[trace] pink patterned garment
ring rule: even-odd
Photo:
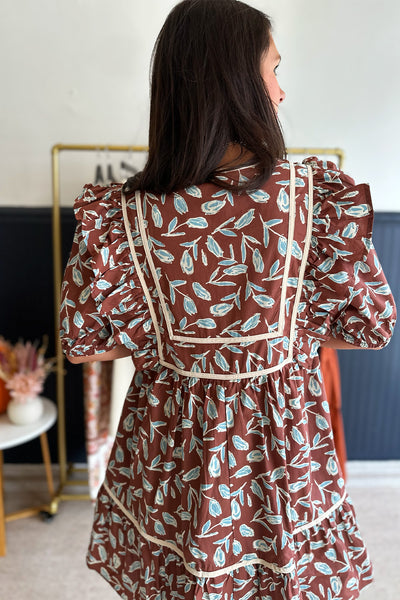
[[[371,241],[373,215],[368,186],[355,184],[332,164],[308,158],[303,165],[280,161],[264,187],[254,192],[230,193],[223,182],[253,177],[255,165],[231,170],[220,177],[220,185],[196,185],[166,196],[143,193],[124,199],[119,184],[107,188],[87,186],[76,202],[77,231],[62,290],[61,331],[64,350],[72,356],[96,355],[122,344],[131,350],[136,372],[127,396],[104,482],[100,489],[87,564],[100,573],[124,599],[269,600],[353,600],[371,580],[371,567],[346,490],[333,444],[330,417],[319,366],[318,347],[331,336],[362,348],[382,348],[390,341],[396,314],[394,302]]]

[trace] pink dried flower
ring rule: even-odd
[[[24,403],[31,397],[35,397],[41,393],[43,389],[43,385],[46,375],[44,368],[39,368],[33,371],[26,373],[16,373],[7,381],[6,386],[10,391],[11,397],[19,402]]]
[[[30,397],[36,396],[42,392],[44,381],[47,375],[52,369],[54,363],[54,359],[50,359],[46,360],[44,356],[46,351],[47,344],[46,342],[38,349],[38,342],[32,343],[19,341],[14,347],[5,340],[0,337],[0,377],[5,380],[6,385],[14,399],[24,403]]]

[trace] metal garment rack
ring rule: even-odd
[[[51,513],[56,514],[59,502],[66,500],[90,500],[89,494],[76,494],[63,492],[65,488],[71,486],[81,486],[87,482],[80,479],[68,479],[73,472],[86,472],[86,469],[79,469],[67,464],[66,429],[65,413],[64,360],[59,337],[59,320],[60,296],[63,271],[61,229],[60,194],[60,153],[67,151],[89,151],[94,152],[98,151],[115,152],[148,152],[148,146],[73,144],[57,144],[52,147],[52,225],[53,247],[54,297],[55,329],[56,364],[56,396],[58,411],[58,457],[60,478],[59,487],[51,505]],[[342,167],[344,159],[344,151],[338,148],[294,148],[287,148],[287,154],[310,156],[336,156],[338,160],[338,167]]]

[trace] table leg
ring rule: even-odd
[[[52,474],[51,461],[50,456],[47,435],[44,431],[40,436],[41,447],[44,465],[45,465],[46,475],[48,488],[52,501],[55,494],[54,490],[54,486]]]
[[[0,556],[6,556],[6,541],[5,520],[4,510],[3,491],[3,452],[4,451],[0,450]]]

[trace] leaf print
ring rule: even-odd
[[[194,267],[193,260],[188,250],[185,250],[182,255],[181,261],[180,262],[181,268],[183,273],[188,274],[193,274],[194,270]]]
[[[336,576],[334,576],[330,578],[330,583],[333,591],[336,596],[338,596],[340,593],[342,589],[342,583],[340,577]],[[337,558],[333,559],[336,560],[336,559]]]
[[[278,241],[278,251],[282,256],[286,256],[287,252],[287,239],[282,236],[281,236]]]
[[[210,318],[206,318],[208,319],[199,319],[196,321],[196,325],[201,328],[209,329],[213,329],[216,328],[216,324],[214,320]]]
[[[277,201],[277,205],[280,211],[283,212],[288,212],[289,210],[289,196],[287,192],[282,187],[278,195]]]
[[[222,510],[220,505],[218,501],[214,499],[210,499],[209,504],[209,513],[212,517],[216,517],[222,514]]]
[[[289,484],[289,488],[290,492],[295,493],[296,493],[307,486],[308,486],[308,482],[306,481],[297,481],[297,482]]]
[[[84,322],[83,318],[80,312],[78,310],[74,315],[73,322],[76,327],[80,329],[83,326]]]
[[[241,554],[242,552],[242,547],[239,541],[234,539],[232,547],[234,555],[237,556]]]
[[[249,444],[239,436],[237,435],[233,435],[232,440],[234,445],[237,450],[248,450],[249,448]]]
[[[257,406],[253,399],[243,390],[241,392],[240,398],[242,405],[252,410],[258,409],[257,408]]]
[[[293,426],[291,430],[291,435],[292,437],[298,444],[303,445],[305,442],[304,436],[303,435],[296,426]]]
[[[234,477],[237,478],[246,477],[244,476],[250,475],[252,471],[250,466],[246,465],[234,473]]]
[[[259,450],[253,450],[247,454],[247,459],[250,463],[253,462],[261,462],[266,458],[266,454],[263,453]]]
[[[190,551],[193,556],[198,559],[204,560],[207,559],[207,554],[201,551],[197,548],[192,546],[189,546]]]
[[[177,217],[174,217],[170,222],[168,226],[168,233],[172,233],[176,227],[178,222]]]
[[[177,522],[175,518],[170,514],[166,512],[163,512],[162,515],[164,520],[166,524],[171,525],[175,527],[177,527]]]
[[[84,281],[81,273],[76,267],[72,269],[72,275],[74,283],[79,287],[81,287],[84,285]]]
[[[282,522],[282,516],[280,515],[266,515],[266,521],[271,524],[281,524]]]
[[[338,469],[337,464],[333,457],[331,457],[328,459],[327,466],[327,471],[329,475],[335,475],[338,473]]]
[[[197,313],[197,309],[196,305],[192,299],[185,295],[183,304],[185,312],[189,314],[189,315],[193,315]]]
[[[229,487],[225,484],[220,484],[218,489],[222,497],[226,499],[230,499],[230,491]]]
[[[234,305],[233,304],[223,303],[219,303],[221,304],[217,304],[210,307],[210,311],[214,316],[218,316],[221,317],[225,315],[232,310],[232,309]]]
[[[163,221],[161,213],[158,207],[154,204],[152,207],[152,219],[154,224],[156,228],[161,228],[163,224]]]
[[[110,247],[106,246],[101,249],[100,254],[104,266],[108,265],[107,264],[109,259],[109,248]]]
[[[316,423],[318,428],[324,430],[325,430],[329,429],[329,425],[327,421],[324,417],[320,415],[316,415]]]
[[[341,284],[347,282],[349,278],[348,273],[345,271],[341,271],[339,272],[334,274],[328,275],[329,279],[330,279],[336,283],[340,283]]]
[[[222,549],[221,548],[217,548],[214,555],[214,564],[218,567],[223,567],[225,564],[225,555]]]
[[[220,351],[216,350],[214,359],[217,365],[224,371],[229,372],[230,368],[229,364],[223,356]]]
[[[321,562],[315,562],[315,568],[320,572],[326,575],[332,575],[332,570],[329,566],[328,564]]]
[[[240,265],[235,265],[226,269],[224,269],[224,273],[231,276],[232,275],[237,275],[242,274],[247,272],[247,265],[239,264]]]
[[[79,297],[79,302],[80,304],[84,304],[87,300],[89,297],[91,293],[91,286],[87,286],[83,291]],[[76,305],[72,304],[73,307]]]
[[[201,198],[202,196],[202,194],[200,188],[196,186],[191,186],[187,188],[186,187],[185,192],[192,196],[197,198]]]
[[[348,238],[351,239],[355,237],[357,235],[359,227],[355,222],[350,222],[343,230],[342,235],[344,238]]]
[[[209,235],[208,234],[206,245],[209,251],[217,257],[222,257],[224,253],[222,249],[218,243],[214,240],[214,238]]]
[[[275,303],[275,302],[273,298],[266,295],[254,295],[253,297],[257,304],[262,307],[264,308],[268,308],[272,307]]]
[[[182,196],[176,193],[174,193],[174,206],[177,212],[182,215],[183,214],[188,212],[188,208],[186,202]]]
[[[253,479],[251,483],[251,489],[255,495],[256,495],[263,501],[264,501],[264,497],[261,486],[258,483],[258,482]]]
[[[97,288],[100,290],[106,290],[110,288],[111,287],[111,283],[106,280],[102,279],[99,279],[97,283]]]
[[[193,218],[189,218],[186,222],[190,229],[191,228],[197,228],[201,229],[208,228],[208,223],[205,218],[201,217],[195,217]]]
[[[216,455],[213,455],[208,466],[208,470],[211,477],[219,477],[221,474],[221,469],[220,462]]]
[[[193,290],[197,297],[198,297],[205,300],[211,300],[211,295],[201,284],[197,282],[193,282],[192,285]]]
[[[204,203],[201,205],[201,209],[205,214],[212,215],[216,214],[225,206],[226,202],[225,200],[212,200],[214,201],[209,201]]]
[[[161,262],[168,263],[168,264],[172,263],[175,259],[173,255],[169,252],[165,250],[161,249],[158,249],[154,250],[154,253]]]
[[[256,248],[253,252],[252,259],[253,263],[256,273],[263,273],[264,269],[264,263],[260,252],[258,248]]]
[[[313,396],[321,396],[322,392],[320,384],[314,376],[311,376],[309,380],[308,388],[310,392]]]
[[[242,228],[247,226],[253,221],[255,209],[250,209],[235,222],[234,227],[236,229],[242,229]]]
[[[291,253],[292,251],[292,256],[300,260],[302,259],[302,252],[299,245],[296,240],[293,240]]]
[[[207,405],[207,415],[212,419],[213,419],[217,418],[218,414],[215,403],[212,399],[210,399]]]
[[[192,481],[198,478],[200,474],[200,467],[198,466],[194,468],[193,468],[186,473],[182,476],[183,481],[187,482],[188,481]]]
[[[241,330],[244,332],[250,331],[250,330],[256,328],[260,321],[260,313],[257,313],[251,317],[241,326]]]
[[[232,518],[235,520],[240,520],[241,518],[241,511],[239,503],[235,500],[232,500],[231,503],[231,508]]]
[[[244,537],[254,537],[255,534],[253,529],[250,527],[244,524],[242,524],[239,528],[240,534]]]
[[[349,215],[350,216],[359,218],[367,215],[370,213],[370,209],[368,205],[366,204],[359,204],[361,205],[354,206],[344,210],[345,214]]]
[[[267,203],[270,197],[268,193],[263,190],[255,190],[257,191],[250,192],[246,192],[247,195],[254,201],[258,203]]]
[[[274,481],[284,478],[286,474],[286,468],[282,466],[282,467],[275,468],[272,472],[271,477],[271,481],[275,482]]]
[[[167,535],[166,534],[165,528],[161,522],[162,521],[156,520],[154,525],[154,529],[157,534],[163,536]]]

